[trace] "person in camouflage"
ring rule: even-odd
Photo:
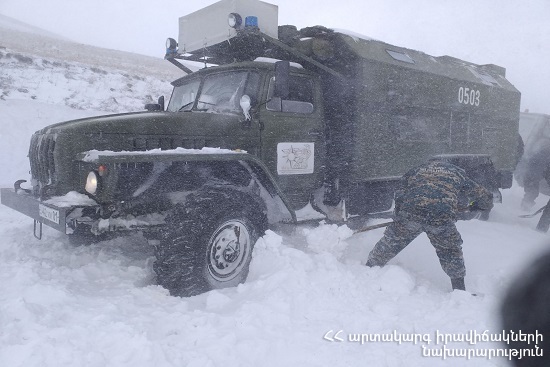
[[[550,182],[548,179],[548,173],[546,172],[550,167],[550,139],[545,139],[546,145],[540,144],[537,149],[529,158],[524,160],[525,172],[523,177],[524,195],[521,204],[521,208],[524,210],[530,210],[535,204],[535,200],[539,195],[541,182],[545,177],[550,186]]]
[[[463,242],[455,224],[459,211],[468,209],[487,210],[492,208],[492,194],[485,188],[467,177],[465,171],[461,168],[441,160],[434,159],[409,171],[402,177],[399,188],[395,194],[395,203],[394,220],[386,229],[383,236],[370,253],[366,265],[371,266],[383,266],[401,251],[421,233],[425,232],[434,248],[444,271],[451,279],[452,289],[465,290],[464,279],[466,273],[463,259],[462,246]],[[461,207],[462,198],[466,198],[469,202]]]

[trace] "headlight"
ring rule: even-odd
[[[97,193],[99,185],[99,178],[98,174],[94,171],[90,171],[87,177],[85,188],[86,191],[91,194],[94,195]]]
[[[228,17],[228,23],[230,27],[235,28],[239,28],[242,23],[242,17],[237,13],[230,13]]]

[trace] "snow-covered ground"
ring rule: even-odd
[[[548,235],[533,231],[537,219],[518,219],[522,189],[516,186],[503,192],[504,203],[496,206],[489,222],[471,221],[457,223],[463,238],[467,271],[466,288],[479,293],[478,297],[459,291],[451,292],[450,285],[426,236],[422,235],[384,268],[367,268],[363,265],[369,252],[383,233],[383,229],[353,235],[348,227],[322,224],[289,232],[268,232],[255,246],[248,282],[235,288],[213,291],[190,298],[173,297],[155,283],[152,267],[153,251],[141,236],[113,240],[86,247],[74,247],[60,234],[47,227],[41,242],[34,237],[32,220],[0,205],[0,366],[133,366],[408,366],[508,366],[507,358],[467,357],[429,357],[424,355],[443,347],[443,340],[437,340],[438,333],[460,336],[471,332],[501,334],[498,315],[501,296],[515,275],[549,246]],[[116,93],[119,111],[135,109],[140,95],[161,93],[161,83],[152,76],[139,74],[140,87],[128,87],[128,82],[113,65],[87,64],[83,60],[64,61],[5,48],[0,50],[1,83],[0,114],[0,186],[11,186],[15,180],[28,177],[27,150],[31,132],[50,123],[112,111],[104,101]],[[479,340],[477,344],[450,342],[446,348],[484,351],[502,349],[504,344]],[[19,65],[8,54],[19,54],[31,58]],[[83,89],[88,91],[74,99],[69,96]],[[382,336],[395,341],[369,341]],[[545,197],[540,197],[537,207],[545,203]],[[95,73],[92,66],[105,72]],[[413,340],[397,342],[397,338]]]

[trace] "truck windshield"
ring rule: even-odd
[[[167,111],[173,112],[195,110],[211,112],[240,112],[240,98],[244,93],[255,100],[259,84],[259,74],[247,71],[232,71],[207,75],[202,81],[202,86],[199,88],[201,81],[197,79],[175,87]]]
[[[255,97],[251,93],[255,94],[258,85],[256,74],[246,71],[240,71],[238,72],[231,72],[212,74],[205,77],[197,103],[197,109],[205,111],[218,112],[241,112],[240,99],[243,94],[249,94],[250,97]]]
[[[169,103],[167,109],[170,112],[187,111],[192,109],[197,93],[200,83],[200,79],[194,79],[196,80],[189,81],[181,85],[175,86]]]

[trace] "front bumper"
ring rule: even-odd
[[[35,225],[37,221],[68,235],[72,234],[79,228],[83,227],[92,234],[97,235],[107,232],[120,232],[141,231],[158,232],[158,229],[165,224],[165,213],[145,213],[141,215],[136,215],[128,213],[124,214],[120,214],[115,217],[109,216],[102,218],[100,205],[74,205],[60,206],[43,202],[22,190],[17,190],[10,188],[2,188],[0,191],[2,204],[11,208],[35,220]]]
[[[70,217],[79,206],[61,207],[50,204],[46,204],[30,194],[20,190],[16,191],[11,188],[0,188],[1,200],[1,204],[9,207],[37,221],[55,229],[63,233],[67,234],[73,231],[67,225],[75,219]]]

